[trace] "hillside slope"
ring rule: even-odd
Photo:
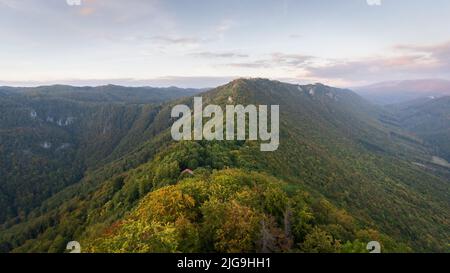
[[[429,160],[430,150],[420,140],[402,131],[385,112],[367,103],[354,93],[321,85],[300,86],[259,79],[247,80],[241,79],[203,94],[204,103],[227,104],[231,98],[235,104],[280,105],[280,148],[274,153],[260,153],[258,142],[244,141],[209,142],[173,142],[170,137],[170,127],[174,120],[169,118],[172,106],[180,103],[192,105],[192,98],[181,99],[162,106],[153,120],[154,135],[141,145],[117,159],[87,173],[81,182],[58,193],[18,223],[10,222],[3,225],[0,235],[2,250],[20,252],[63,251],[66,241],[78,240],[90,251],[106,252],[187,251],[250,252],[265,251],[344,252],[363,251],[366,240],[380,240],[386,251],[446,251],[450,232],[450,184],[447,176],[439,172],[426,171],[414,162]],[[187,168],[194,170],[195,176],[190,178],[180,173]],[[246,223],[243,219],[253,219]]]
[[[435,155],[443,158],[448,161],[450,161],[450,97],[432,98],[417,100],[406,103],[391,106],[389,108],[402,126],[407,130],[412,132],[435,147]]]
[[[10,218],[25,215],[47,198],[81,179],[87,169],[94,169],[128,152],[151,135],[151,124],[159,109],[159,104],[165,100],[192,95],[195,90],[142,88],[127,88],[115,86],[108,86],[93,88],[78,88],[67,86],[52,86],[35,88],[0,88],[0,151],[0,223]],[[141,104],[132,104],[140,100]]]

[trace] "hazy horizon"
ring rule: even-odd
[[[158,82],[157,80],[149,80],[149,84],[145,84],[146,80],[139,81],[130,79],[127,85],[127,81],[122,81],[123,84],[99,80],[71,80],[59,82],[25,82],[19,83],[15,82],[8,84],[4,84],[0,80],[0,87],[25,88],[34,88],[52,86],[68,86],[80,88],[86,87],[93,88],[105,86],[116,86],[138,88],[169,88],[192,89],[213,89],[231,82],[238,79],[256,79],[260,77],[230,77],[229,80],[222,82],[224,83],[201,86],[190,85],[186,86],[182,83],[178,85],[171,83],[170,79],[164,79]],[[450,85],[450,80],[435,78],[430,78],[428,79],[419,79],[397,80],[389,80],[370,83],[365,85],[351,86],[332,86],[335,87],[350,89],[355,89],[376,86],[393,83],[430,81],[431,82],[437,81],[438,82],[448,82]],[[324,84],[321,82],[301,82],[283,81],[283,79],[260,78],[262,79],[266,79],[294,84],[304,85],[311,84]]]

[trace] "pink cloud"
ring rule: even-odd
[[[84,16],[88,16],[94,13],[95,13],[95,9],[92,7],[84,7],[80,9],[79,13]]]
[[[343,60],[329,60],[328,64],[319,66],[311,66],[305,67],[305,76],[320,78],[331,78],[355,81],[377,81],[389,79],[395,79],[448,77],[450,76],[450,42],[433,45],[398,45],[393,47],[384,55],[380,55],[357,59]]]

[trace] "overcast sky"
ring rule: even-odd
[[[0,0],[0,85],[29,85],[62,83],[80,85],[114,84],[195,87],[213,87],[237,77],[262,77],[300,83],[318,82],[338,86],[356,86],[380,81],[425,78],[450,78],[450,0],[380,0],[332,0],[81,0],[81,5],[69,5],[66,0]]]

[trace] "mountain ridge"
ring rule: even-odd
[[[187,183],[194,188],[208,181],[214,185],[221,179],[234,179],[241,176],[241,171],[264,175],[283,181],[282,193],[289,201],[295,191],[308,192],[317,200],[325,200],[334,208],[345,210],[362,228],[377,230],[382,234],[369,239],[380,239],[389,251],[436,251],[444,249],[443,243],[448,233],[448,178],[439,173],[428,173],[410,161],[427,163],[428,149],[393,125],[387,126],[380,116],[384,111],[369,104],[352,92],[321,85],[295,85],[259,79],[240,79],[202,94],[205,103],[226,104],[231,95],[235,104],[280,104],[281,143],[279,152],[260,154],[257,142],[173,142],[170,137],[170,127],[174,120],[169,118],[171,106],[178,104],[192,104],[192,98],[180,98],[166,103],[159,108],[152,123],[154,135],[115,160],[85,174],[82,181],[53,196],[26,217],[7,223],[0,232],[0,241],[9,242],[8,251],[61,251],[65,240],[77,240],[88,242],[95,238],[101,239],[88,247],[93,251],[104,251],[104,246],[111,246],[111,251],[123,249],[119,242],[126,234],[126,229],[137,229],[126,215],[135,215],[137,223],[159,230],[165,225],[176,231],[173,240],[179,243],[179,226],[167,215],[167,221],[154,226],[141,219],[138,205],[170,189],[177,193]],[[309,237],[327,234],[343,243],[358,244],[355,240],[368,237],[357,237],[358,227],[322,216],[323,205],[318,205],[321,209],[314,212],[316,219],[311,228],[307,227],[291,239],[303,248],[311,242]],[[273,231],[284,228],[282,212],[274,213],[269,209],[251,205],[232,193],[225,201],[210,209],[214,211],[222,206],[234,208],[243,213],[261,212],[258,217],[275,217],[279,223],[273,225]],[[186,214],[192,232],[201,234],[204,223],[198,217],[207,212],[203,212],[192,218]],[[219,245],[205,243],[205,248],[193,248],[189,251],[209,250],[221,251],[224,238],[207,235]],[[185,201],[192,197],[200,207],[193,206],[193,211],[206,210],[207,203],[189,189]],[[186,167],[202,175],[192,184],[179,174]],[[262,226],[256,225],[251,233],[256,236]],[[257,188],[251,186],[246,194],[252,195]],[[169,212],[175,204],[160,207]],[[252,243],[246,246],[255,252],[257,245]],[[130,251],[142,251],[140,245]],[[155,242],[147,242],[148,246],[156,247]],[[204,194],[214,196],[208,189]],[[236,171],[226,174],[227,168]],[[330,245],[338,247],[334,240]],[[223,186],[230,192],[234,189]]]
[[[377,83],[366,86],[353,88],[356,92],[371,101],[381,105],[401,103],[421,98],[448,96],[450,95],[450,81],[442,79],[420,79],[418,80],[413,80],[393,81]]]

